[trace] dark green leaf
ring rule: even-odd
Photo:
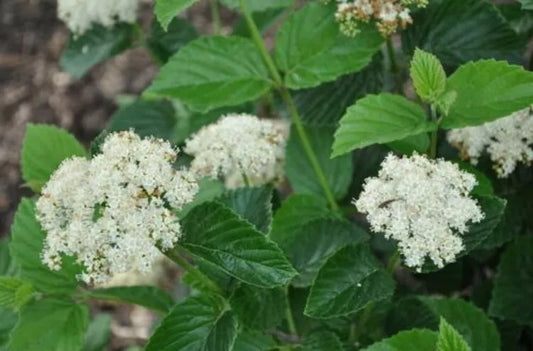
[[[167,313],[175,303],[174,299],[166,292],[152,286],[133,286],[129,287],[115,287],[103,289],[90,290],[89,295],[91,298],[103,300],[114,301],[120,303],[136,304],[160,312]]]
[[[533,0],[519,0],[522,5],[522,8],[526,10],[533,10]]]
[[[184,217],[194,208],[206,202],[211,201],[223,195],[225,190],[224,186],[219,180],[215,180],[208,178],[204,178],[199,181],[199,189],[193,201],[185,206],[179,213],[180,218]]]
[[[344,351],[343,345],[336,334],[330,331],[322,330],[324,331],[318,331],[306,336],[303,341],[302,351]]]
[[[109,341],[111,334],[111,327],[112,317],[108,314],[99,314],[93,319],[89,325],[86,335],[85,339],[85,343],[82,351],[103,351],[107,350],[107,345]]]
[[[500,198],[493,196],[478,196],[477,198],[482,210],[485,215],[484,219],[478,223],[471,224],[467,233],[463,234],[463,242],[465,249],[461,254],[461,256],[466,254],[474,249],[475,249],[489,237],[501,220],[506,206],[506,201]]]
[[[272,189],[269,185],[264,187],[241,188],[230,190],[219,199],[225,204],[244,219],[255,226],[256,229],[266,234],[270,231],[270,229],[272,218],[272,205],[271,201],[272,197]]]
[[[9,252],[9,242],[8,238],[0,239],[0,275],[5,276],[15,276],[17,273],[17,268]]]
[[[471,351],[471,349],[462,336],[443,318],[441,318],[440,322],[438,339],[437,344],[437,351]]]
[[[398,334],[374,344],[362,350],[364,351],[409,351],[420,350],[429,351],[434,350],[437,340],[437,333],[424,329],[415,329],[406,331],[398,333]]]
[[[437,57],[427,52],[426,52],[416,48],[411,63],[410,73],[414,86],[419,97],[424,101],[432,103],[436,102],[441,95],[445,92],[446,86],[446,74],[440,62]]]
[[[152,31],[150,36],[147,40],[147,44],[153,56],[161,63],[166,63],[170,57],[178,51],[182,47],[192,40],[197,38],[198,34],[195,28],[186,20],[179,18],[174,18],[170,23],[166,31],[162,27],[159,22],[154,19],[152,23]]]
[[[261,289],[242,284],[234,293],[230,301],[233,310],[239,319],[240,323],[246,328],[261,330],[277,327],[284,318],[286,305],[285,300],[285,294],[283,288],[265,289]]]
[[[166,30],[174,17],[198,1],[199,0],[156,0],[155,9],[155,14],[163,29]]]
[[[425,153],[428,149],[430,145],[430,141],[429,136],[426,132],[421,134],[415,135],[399,140],[387,143],[387,145],[393,150],[399,153],[406,155],[410,155],[416,152],[421,153]]]
[[[276,347],[276,343],[271,337],[255,331],[241,331],[238,335],[234,346],[233,351],[269,351]]]

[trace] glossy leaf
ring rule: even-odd
[[[240,323],[250,329],[259,330],[265,330],[279,326],[281,322],[285,317],[285,310],[286,306],[285,299],[285,293],[283,288],[265,289],[261,289],[246,285],[242,285],[236,289],[230,301],[234,313],[238,316]]]
[[[224,203],[244,219],[255,226],[256,229],[266,234],[270,231],[270,229],[272,218],[272,205],[271,201],[272,197],[272,188],[268,185],[263,187],[244,188],[232,189],[225,193],[219,200]]]
[[[102,300],[113,301],[120,303],[135,304],[160,312],[167,313],[175,303],[174,299],[166,292],[155,287],[151,286],[132,286],[128,287],[115,287],[93,290],[88,293],[91,298]]]
[[[438,339],[437,344],[437,351],[471,351],[470,347],[461,335],[443,318],[441,318],[440,322]]]

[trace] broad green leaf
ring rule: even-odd
[[[112,319],[111,315],[107,314],[99,314],[89,324],[85,339],[85,343],[83,347],[82,351],[102,351],[106,350],[107,345],[109,342],[111,334],[111,325]]]
[[[140,99],[131,104],[122,107],[112,115],[107,128],[108,132],[120,131],[132,129],[142,137],[151,137],[149,136],[174,141],[177,133],[177,120],[175,116],[175,111],[171,103],[167,101],[149,101]]]
[[[3,351],[7,350],[6,345],[9,339],[9,334],[16,324],[18,319],[18,314],[8,309],[3,309],[5,308],[0,307],[0,350]]]
[[[8,346],[8,350],[13,351],[41,351],[45,350],[64,351],[69,351],[78,350],[83,347],[85,335],[88,325],[89,312],[87,306],[83,304],[76,304],[72,302],[57,299],[47,298],[35,302],[24,307],[21,311],[18,323],[13,330]]]
[[[59,166],[64,159],[74,156],[85,156],[85,151],[82,145],[70,134],[66,131],[50,125],[36,124],[28,124],[25,137],[23,143],[21,154],[22,176],[27,185],[34,191],[39,192],[42,187],[49,179],[52,174]]]
[[[311,285],[319,270],[331,255],[347,244],[355,244],[368,240],[368,235],[365,231],[354,224],[342,219],[337,219],[319,218],[308,222],[300,226],[297,230],[283,233],[283,237],[278,236],[280,246],[293,265],[300,274],[292,280],[292,285],[299,287],[306,287]]]
[[[91,290],[88,294],[89,297],[102,300],[113,301],[120,303],[135,304],[160,312],[166,313],[174,306],[175,302],[173,298],[168,293],[153,286],[132,286],[130,287],[116,287],[101,289]]]
[[[399,140],[387,143],[387,146],[396,152],[406,155],[411,155],[415,152],[421,153],[425,153],[428,149],[430,145],[430,139],[428,133],[423,133],[421,134],[415,135]]]
[[[194,26],[187,21],[180,18],[174,18],[170,23],[166,31],[162,27],[158,21],[154,19],[152,22],[152,29],[150,35],[147,40],[148,47],[154,58],[159,62],[163,64],[167,62],[170,57],[174,54],[182,47],[192,40],[197,38],[198,34]]]
[[[517,34],[522,35],[529,37],[533,34],[533,12],[531,11],[524,11],[519,3],[502,3],[498,5],[498,9],[501,13],[506,19],[511,27]],[[532,4],[532,9],[533,11],[533,1]]]
[[[501,258],[496,276],[494,282],[494,287],[490,304],[489,311],[491,315],[504,319],[509,319],[517,322],[521,324],[529,324],[533,323],[533,308],[530,297],[533,296],[533,238],[524,236],[517,239],[507,247]]]
[[[131,47],[135,31],[134,26],[130,24],[121,23],[111,28],[107,28],[100,26],[95,26],[81,36],[77,37],[71,36],[67,45],[60,58],[60,64],[63,69],[75,78],[80,78],[91,68],[97,64],[106,60],[114,56]]]
[[[180,218],[184,217],[194,208],[202,204],[213,200],[220,197],[224,194],[225,190],[224,185],[218,180],[214,180],[210,178],[203,178],[199,180],[199,189],[196,195],[194,201],[184,206],[182,210],[178,214]]]
[[[270,0],[266,1],[264,0],[246,0],[246,4],[249,11],[254,12],[259,12],[271,9],[288,7],[294,5],[294,0]],[[220,0],[223,4],[233,9],[239,9],[239,0]]]
[[[192,209],[182,221],[182,225],[185,235],[179,244],[198,259],[208,262],[216,266],[226,273],[253,286],[268,288],[284,285],[293,278],[296,273],[277,245],[257,230],[249,223],[243,220],[235,213],[221,203],[209,202]]]
[[[271,337],[256,331],[241,331],[238,335],[234,346],[233,351],[270,351],[276,347],[276,343]]]
[[[443,318],[441,318],[440,322],[438,339],[437,344],[437,351],[471,351],[470,347],[461,335]]]
[[[414,52],[416,47],[434,54],[438,57],[445,67],[453,68],[472,60],[491,58],[506,60],[516,63],[521,62],[522,56],[525,50],[525,41],[514,32],[492,3],[482,0],[431,0],[426,8],[413,13],[413,25],[409,26],[402,34],[402,41],[405,52],[409,54]]]
[[[262,34],[266,32],[276,21],[284,12],[286,10],[283,8],[273,8],[260,12],[255,12],[251,14],[254,21],[258,29]],[[250,32],[246,22],[245,18],[241,17],[233,27],[232,35],[241,36],[251,38]],[[262,3],[268,4],[269,2],[262,1]]]
[[[436,124],[426,120],[426,114],[420,106],[408,100],[402,96],[384,93],[377,95],[368,95],[349,108],[341,120],[339,128],[336,133],[332,156],[338,156],[358,148],[362,148],[369,145],[387,143],[434,130],[437,128]]]
[[[525,10],[533,10],[533,0],[519,0],[522,5],[522,8]]]
[[[292,14],[281,27],[276,38],[275,53],[275,58],[279,68],[285,73],[285,85],[291,89],[298,89],[314,87],[322,83],[334,80],[340,76],[349,73],[357,72],[369,64],[373,56],[379,49],[384,39],[378,32],[373,25],[363,26],[360,33],[353,39],[340,33],[337,23],[333,20],[335,7],[313,2]]]
[[[429,53],[419,49],[416,49],[411,64],[410,73],[414,86],[419,97],[424,101],[432,103],[436,102],[439,97],[445,92],[446,86],[446,74],[440,62],[437,57]]]
[[[350,153],[334,159],[330,159],[330,152],[333,141],[334,128],[326,127],[306,127],[305,130],[312,147],[325,174],[329,185],[337,199],[341,199],[347,194],[348,188],[351,183],[353,172],[353,164]],[[291,126],[291,131],[286,150],[286,163],[285,167],[287,176],[293,189],[297,193],[311,194],[326,199],[326,196],[312,165],[306,153],[299,136],[295,128]]]
[[[226,302],[221,298],[215,296],[200,295],[189,297],[177,305],[173,309],[163,320],[149,340],[145,351],[172,351],[176,350],[199,351],[230,351],[235,341],[237,330],[237,323],[231,312],[227,310]]]
[[[12,239],[10,243],[10,252],[13,259],[20,270],[20,277],[29,282],[34,286],[36,290],[47,293],[67,294],[72,292],[77,285],[76,275],[80,272],[79,267],[75,266],[71,259],[64,258],[63,268],[59,271],[53,271],[43,264],[41,260],[41,253],[43,249],[45,234],[42,230],[35,216],[35,201],[25,198],[23,198],[16,212],[11,232]]]
[[[466,171],[470,173],[476,177],[477,183],[473,190],[471,192],[472,195],[481,195],[481,196],[485,195],[489,196],[494,195],[494,190],[490,179],[482,172],[476,168],[470,163],[466,162],[458,162],[459,169]]]
[[[373,255],[367,246],[360,244],[356,246],[347,246],[336,253],[322,266],[311,288],[304,314],[310,317],[323,319],[344,316],[357,312],[371,303],[392,297],[395,283],[389,274],[381,266],[379,262]]]
[[[510,65],[505,61],[483,60],[482,61],[472,62],[462,66],[448,79],[448,89],[454,90],[457,94],[456,102],[450,107],[449,115],[444,118],[441,125],[446,129],[456,128],[479,125],[508,115],[531,105],[533,101],[533,72],[527,71],[520,66]]]
[[[269,233],[272,220],[272,205],[271,201],[273,188],[269,186],[265,186],[263,187],[240,188],[227,191],[219,200],[225,204],[244,219],[255,226],[256,229],[265,234]]]
[[[163,29],[167,30],[173,18],[180,13],[198,1],[199,0],[156,0],[155,9],[155,14]]]
[[[197,39],[183,47],[163,66],[154,82],[145,93],[146,95],[167,96],[179,99],[195,110],[204,111],[224,106],[233,106],[258,98],[269,90],[270,84],[266,68],[263,63],[259,53],[252,42],[248,39],[239,37],[225,37],[210,36]]]
[[[338,336],[334,333],[326,330],[316,332],[312,333],[304,338],[302,346],[302,351],[343,351],[344,349],[342,344]]]
[[[437,333],[424,329],[412,329],[414,330],[403,331],[389,338],[376,343],[362,350],[365,351],[410,351],[419,350],[430,351],[435,350],[435,346],[437,341]]]
[[[6,308],[10,308],[16,311],[30,301],[33,295],[34,291],[32,285],[16,278],[6,277],[0,276],[0,306]]]
[[[17,268],[9,252],[9,241],[7,237],[0,239],[0,276],[15,276],[17,273]]]
[[[231,298],[230,302],[232,309],[238,318],[241,324],[247,328],[258,330],[265,330],[277,327],[285,317],[285,310],[286,306],[284,288],[262,289],[246,285],[241,285],[234,293]]]

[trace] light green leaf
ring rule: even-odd
[[[527,10],[533,10],[533,0],[519,0],[522,5],[522,9]]]
[[[494,282],[494,287],[490,304],[489,311],[491,315],[504,319],[509,319],[517,322],[521,324],[529,324],[533,323],[533,308],[530,297],[533,296],[533,238],[524,236],[518,238],[507,247],[501,258],[496,276]]]
[[[338,25],[333,19],[335,10],[334,6],[325,6],[314,1],[292,14],[281,27],[276,38],[275,57],[278,66],[285,74],[285,84],[292,89],[298,89],[314,87],[324,82],[332,81],[344,74],[357,72],[369,64],[373,56],[379,49],[383,42],[383,38],[372,25],[362,27],[360,33],[354,38],[347,37],[340,33]]]
[[[241,331],[238,335],[234,346],[233,351],[270,351],[276,347],[276,343],[271,337],[256,331]]]
[[[16,278],[6,277],[0,276],[0,307],[10,308],[16,310],[23,306],[30,301],[33,295],[34,291],[32,285]]]
[[[429,53],[419,49],[416,49],[411,63],[410,73],[417,93],[422,100],[433,104],[445,92],[446,86],[446,74],[440,62],[437,57]]]
[[[33,191],[39,192],[42,187],[49,179],[52,174],[59,166],[64,159],[74,156],[85,156],[85,151],[82,145],[70,134],[66,131],[50,125],[36,124],[28,124],[21,152],[22,178]]]
[[[437,351],[471,351],[470,347],[460,334],[443,318],[441,318],[440,323],[439,330],[439,334],[437,344]]]
[[[43,264],[41,260],[41,253],[43,249],[43,242],[45,238],[45,234],[42,230],[35,216],[35,201],[23,198],[17,210],[11,232],[12,239],[10,243],[10,252],[14,261],[20,269],[20,277],[29,282],[39,291],[49,293],[67,294],[72,292],[77,285],[76,275],[80,272],[80,268],[73,264],[73,260],[66,258],[63,261],[63,268],[59,271],[53,271]]]
[[[209,262],[228,274],[253,286],[268,288],[284,285],[294,277],[296,273],[277,245],[257,230],[248,222],[240,219],[238,215],[221,203],[209,202],[192,209],[182,221],[182,226],[185,234],[184,238],[180,241],[180,245],[198,259]]]
[[[152,30],[150,35],[147,39],[147,45],[150,51],[157,61],[163,64],[167,62],[170,57],[178,51],[178,50],[189,42],[197,38],[198,34],[194,26],[184,19],[178,18],[174,18],[170,23],[166,31],[163,29],[158,21],[154,19],[152,23]]]
[[[131,47],[134,34],[134,28],[131,24],[121,23],[112,28],[107,28],[100,26],[96,26],[77,38],[71,36],[67,45],[60,58],[60,64],[63,69],[75,78],[80,78],[91,68],[97,64],[106,60],[114,56]]]
[[[18,323],[13,330],[8,347],[8,351],[41,351],[45,350],[64,351],[71,351],[81,349],[84,343],[84,339],[88,324],[89,313],[86,305],[71,302],[57,299],[48,298],[37,301],[24,307],[21,311]]]
[[[166,292],[152,286],[131,286],[129,287],[114,287],[110,288],[93,290],[88,293],[89,297],[102,300],[113,301],[120,303],[135,304],[160,312],[166,313],[174,306],[175,302],[173,298]]]
[[[409,351],[420,350],[429,351],[434,350],[437,340],[437,333],[424,329],[412,329],[414,330],[403,331],[389,338],[376,343],[362,350],[365,351]]]
[[[484,60],[472,62],[462,66],[448,79],[448,88],[457,92],[457,99],[450,109],[449,115],[444,118],[441,125],[446,129],[456,128],[479,125],[508,115],[531,105],[533,101],[533,72],[527,71],[520,66],[510,65],[505,61]]]
[[[324,172],[329,185],[337,199],[341,199],[347,194],[348,188],[351,182],[354,169],[351,155],[347,154],[335,159],[330,159],[330,152],[333,141],[334,128],[326,127],[306,127],[305,130],[313,149]],[[286,150],[286,163],[285,167],[287,176],[293,189],[297,193],[311,194],[326,199],[326,196],[312,165],[306,154],[299,136],[295,128],[291,126],[291,131]]]
[[[355,149],[378,143],[387,143],[434,130],[437,128],[436,124],[426,120],[426,115],[423,109],[418,105],[401,96],[385,93],[377,95],[368,95],[349,108],[347,112],[341,119],[339,128],[336,133],[332,156],[338,156]]]
[[[166,30],[174,17],[198,1],[199,0],[156,0],[155,9],[155,14],[163,29]]]
[[[197,39],[183,47],[163,66],[154,82],[145,93],[146,95],[167,96],[179,99],[195,110],[204,111],[224,106],[234,106],[258,98],[269,90],[270,84],[266,68],[263,63],[259,53],[252,42],[248,39],[239,37],[223,37],[210,36]]]
[[[176,350],[199,351],[231,351],[237,332],[237,323],[231,312],[227,310],[227,305],[222,298],[203,295],[189,297],[177,305],[163,320],[149,340],[145,351],[172,351]]]
[[[366,245],[360,244],[356,246],[350,245],[338,251],[322,266],[311,288],[304,314],[310,317],[323,319],[343,316],[357,312],[371,303],[392,297],[395,284],[389,273],[384,270]]]
[[[323,330],[316,332],[312,333],[304,338],[302,347],[302,351],[343,351],[344,349],[342,344],[340,340],[336,334],[330,331]]]
[[[241,188],[230,190],[223,195],[220,200],[235,212],[250,223],[254,225],[256,229],[266,234],[269,232],[272,220],[272,187],[268,186],[263,187]]]
[[[287,7],[294,5],[294,0],[267,0],[269,1],[261,0],[246,0],[246,4],[249,11],[254,12],[259,12],[271,9]],[[232,9],[239,9],[239,0],[220,0],[222,3]]]
[[[279,326],[285,315],[286,302],[285,297],[285,293],[283,288],[265,289],[261,289],[246,285],[242,285],[237,288],[231,298],[230,303],[232,308],[239,320],[241,324],[247,328],[257,330],[265,330]]]
[[[85,339],[85,343],[83,347],[82,351],[103,351],[107,349],[106,347],[109,341],[111,334],[111,325],[112,319],[111,315],[107,314],[99,314],[89,324]]]

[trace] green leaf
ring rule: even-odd
[[[322,330],[308,335],[304,338],[302,347],[302,351],[343,351],[344,349],[342,344],[340,340],[336,334],[330,331]]]
[[[234,293],[230,301],[233,310],[238,317],[241,324],[247,328],[259,330],[264,330],[279,326],[285,315],[286,302],[285,301],[285,293],[283,288],[265,289],[260,289],[246,285],[241,285]]]
[[[338,25],[333,19],[335,10],[334,6],[327,6],[314,2],[293,13],[281,27],[276,38],[275,52],[275,58],[279,68],[285,73],[285,85],[291,89],[298,89],[314,87],[321,83],[334,80],[340,76],[349,73],[357,72],[369,64],[373,56],[379,49],[384,39],[372,25],[362,27],[360,33],[354,38],[347,37],[340,33]]]
[[[444,118],[441,124],[443,128],[447,129],[478,125],[489,122],[530,106],[533,100],[533,72],[527,71],[520,66],[510,65],[505,61],[484,60],[472,62],[462,66],[448,79],[448,88],[457,92],[457,99],[450,109],[449,115]]]
[[[461,335],[443,318],[441,318],[440,323],[439,330],[439,334],[437,344],[437,351],[471,351],[470,347]]]
[[[261,0],[245,0],[249,11],[254,12],[259,12],[271,9],[288,7],[294,5],[294,0],[267,0],[269,1]],[[232,9],[239,9],[239,0],[220,0],[222,3]]]
[[[84,343],[84,339],[88,324],[89,313],[86,305],[71,302],[57,299],[48,298],[37,301],[24,307],[21,311],[19,321],[12,332],[10,341],[8,346],[8,350],[13,351],[25,350],[26,351],[41,351],[45,350],[64,351],[71,351],[81,349]]]
[[[403,139],[387,143],[390,148],[396,152],[406,155],[412,155],[415,151],[421,153],[425,153],[428,149],[430,145],[429,135],[426,133],[410,136]]]
[[[509,244],[501,258],[496,276],[494,282],[494,287],[489,309],[490,315],[505,319],[509,319],[525,325],[533,323],[533,308],[530,297],[533,296],[533,238],[528,236],[524,236],[516,239],[513,243]]]
[[[271,337],[256,331],[241,331],[238,335],[234,346],[233,351],[269,351],[276,347],[276,343]]]
[[[533,0],[519,0],[522,5],[522,9],[527,10],[533,10]]]
[[[353,163],[350,153],[335,159],[330,159],[330,152],[333,141],[333,137],[334,129],[326,127],[306,127],[305,130],[314,151],[322,168],[325,172],[326,179],[336,198],[341,199],[347,194],[348,188],[351,183],[353,172]],[[295,128],[291,126],[291,131],[286,150],[286,173],[292,187],[296,193],[301,193],[314,195],[326,199],[326,196],[312,165],[307,156],[299,136]]]
[[[0,276],[0,306],[7,308],[11,308],[17,310],[24,305],[29,302],[33,295],[33,286],[20,280],[15,278],[7,277]]]
[[[85,339],[85,343],[83,347],[82,351],[102,351],[106,350],[106,347],[109,342],[111,334],[111,327],[112,319],[111,315],[107,314],[99,314],[92,320],[88,327]]]
[[[167,101],[150,101],[139,99],[133,103],[122,107],[112,115],[107,128],[108,132],[120,131],[132,129],[142,137],[151,137],[149,136],[174,141],[177,133],[177,121],[174,109],[171,103]]]
[[[356,246],[350,245],[338,251],[322,266],[311,288],[304,314],[310,317],[317,318],[330,318],[343,316],[357,312],[371,303],[392,297],[394,290],[394,281],[391,277],[381,266],[367,246],[360,244]]]
[[[173,298],[166,292],[152,286],[132,286],[130,287],[115,287],[103,289],[98,289],[88,292],[88,296],[95,299],[114,301],[119,303],[136,304],[160,312],[167,313],[174,306],[175,302]]]
[[[9,250],[9,242],[7,237],[0,239],[0,276],[13,276],[17,275],[17,268],[10,255]]]
[[[416,49],[411,63],[410,73],[417,93],[422,100],[433,104],[445,92],[446,86],[446,74],[440,62],[437,57],[429,53],[419,49]]]
[[[167,96],[179,99],[195,110],[204,111],[219,107],[237,105],[257,98],[266,93],[270,88],[267,71],[257,50],[254,45],[249,39],[238,37],[220,37],[212,36],[197,39],[183,47],[163,66],[154,82],[145,93],[146,95]]]
[[[41,253],[43,249],[43,242],[45,238],[45,234],[42,230],[35,216],[35,202],[29,199],[23,198],[16,212],[11,233],[12,239],[10,245],[10,252],[14,261],[20,269],[20,276],[22,279],[32,283],[36,290],[47,293],[68,294],[72,292],[77,285],[77,281],[76,276],[80,271],[79,267],[73,264],[73,260],[64,259],[63,268],[59,271],[53,271],[43,264],[41,260]]]
[[[437,341],[437,334],[432,331],[424,329],[412,329],[414,330],[403,331],[394,336],[376,343],[362,350],[365,351],[408,351],[421,350],[430,351],[435,349],[435,345]]]
[[[418,105],[401,96],[385,93],[377,95],[368,95],[349,108],[346,114],[342,117],[339,128],[336,133],[332,156],[338,156],[355,149],[378,143],[386,143],[431,131],[437,128],[436,124],[427,121],[425,111]]]
[[[178,50],[189,42],[197,38],[198,34],[194,26],[184,19],[178,18],[174,18],[170,23],[166,31],[163,29],[158,21],[154,19],[152,22],[152,30],[150,35],[147,40],[148,48],[157,61],[163,64],[167,62],[170,57],[178,51]]]
[[[259,12],[255,12],[251,14],[254,21],[260,33],[263,34],[269,29],[284,12],[286,10],[283,8],[274,8]],[[246,18],[241,17],[233,27],[232,35],[241,36],[251,38],[250,32],[248,27],[246,23]],[[261,4],[268,4],[271,2],[266,2],[262,1]]]
[[[97,64],[106,60],[114,56],[131,47],[135,30],[133,25],[124,23],[120,23],[112,28],[107,28],[100,26],[95,26],[81,36],[77,37],[71,36],[67,45],[60,58],[60,64],[63,69],[75,78],[80,78],[91,68]]]
[[[494,58],[519,63],[525,50],[525,41],[514,32],[492,3],[482,0],[431,0],[425,9],[413,13],[413,25],[409,26],[402,34],[402,41],[405,52],[409,54],[414,52],[416,47],[434,54],[438,57],[445,67],[453,68],[469,61],[487,58]]]
[[[192,209],[204,203],[215,200],[217,198],[223,196],[225,189],[223,184],[219,180],[215,180],[210,178],[202,178],[199,182],[199,189],[193,201],[185,206],[178,214],[180,218],[184,218]]]
[[[494,195],[494,190],[491,182],[489,178],[482,172],[476,168],[470,163],[466,162],[458,162],[459,169],[466,171],[470,173],[476,177],[477,183],[473,190],[471,192],[472,195],[481,195],[481,196],[485,195],[489,196]]]
[[[9,339],[9,334],[16,324],[18,319],[17,313],[13,312],[10,310],[0,307],[0,350],[3,351],[7,350],[5,346]]]
[[[156,0],[155,9],[155,14],[163,29],[166,30],[174,17],[198,1],[196,0]]]
[[[203,204],[195,208],[181,221],[185,235],[179,244],[198,259],[208,262],[216,266],[226,273],[253,286],[268,288],[284,285],[293,278],[296,273],[277,245],[257,230],[246,221],[240,219],[238,215],[222,204],[213,202]]]
[[[272,218],[272,205],[271,201],[273,188],[269,186],[263,187],[241,188],[229,190],[219,199],[235,212],[250,223],[254,225],[256,229],[266,234],[270,231],[270,229]]]
[[[74,156],[85,156],[85,151],[82,145],[70,134],[66,131],[50,125],[36,124],[28,124],[21,152],[22,178],[33,191],[39,192],[41,188],[49,179],[52,174],[59,166],[64,159]]]
[[[176,350],[199,351],[227,351],[231,350],[235,340],[237,331],[237,324],[231,312],[227,311],[227,307],[225,302],[222,298],[203,295],[189,297],[174,307],[174,309],[165,317],[148,342],[146,347],[146,351],[172,351]]]

